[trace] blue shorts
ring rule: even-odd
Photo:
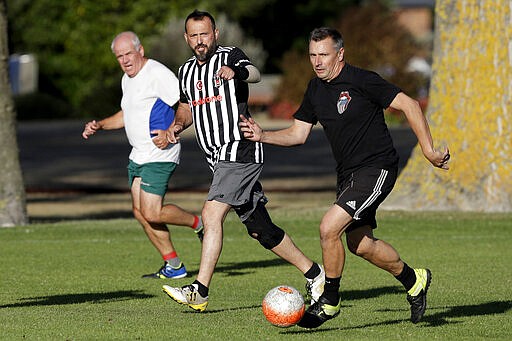
[[[164,197],[168,188],[168,183],[177,166],[177,164],[173,162],[158,162],[148,163],[140,165],[130,160],[127,168],[128,170],[128,182],[130,189],[136,176],[141,178],[141,184],[140,186],[143,191]]]

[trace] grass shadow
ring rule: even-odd
[[[62,305],[75,304],[90,303],[97,304],[139,299],[148,299],[156,296],[146,294],[139,291],[133,291],[119,291],[99,293],[89,293],[69,294],[46,296],[20,298],[18,303],[0,305],[0,308],[13,308],[24,307],[41,306]]]
[[[133,214],[130,210],[111,210],[93,214],[86,214],[78,215],[80,214],[63,215],[47,216],[39,215],[41,216],[33,215],[29,216],[29,220],[31,224],[41,223],[56,223],[68,221],[87,220],[101,220],[124,219],[134,219]]]
[[[403,294],[404,292],[403,288],[396,286],[387,286],[383,287],[373,288],[368,289],[352,290],[342,290],[340,294],[341,296],[342,302],[354,300],[360,300],[364,299],[375,298],[381,296],[392,294]]]
[[[290,264],[279,257],[275,259],[265,260],[259,261],[237,262],[223,263],[215,267],[215,273],[221,273],[227,276],[241,276],[257,272],[258,269],[279,266],[287,266]],[[198,270],[194,270],[190,271],[187,271],[189,275],[194,276],[198,274]]]
[[[475,316],[480,316],[498,314],[503,314],[512,309],[512,301],[492,301],[486,303],[471,305],[451,306],[439,307],[435,309],[445,309],[444,311],[436,313],[432,315],[429,314],[424,317],[423,322],[426,322],[430,326],[442,326],[453,322],[446,320],[452,318],[459,318]]]
[[[460,324],[465,322],[460,320],[450,321],[449,319],[501,314],[507,313],[512,307],[512,301],[492,301],[485,303],[472,305],[450,306],[428,308],[426,314],[421,322],[415,325],[419,327],[437,327],[449,324]],[[312,334],[323,333],[335,330],[349,330],[360,329],[404,323],[409,323],[409,319],[388,320],[376,323],[370,323],[362,325],[347,327],[332,327],[333,323],[343,323],[339,317],[327,323],[326,328],[309,329],[284,331],[282,334]],[[433,314],[429,314],[433,310],[438,310]],[[344,316],[340,313],[340,317]]]
[[[186,309],[188,309],[182,312],[185,314],[213,314],[231,311],[237,311],[248,310],[261,309],[261,305],[254,305],[250,306],[244,306],[231,308],[219,309],[208,309],[202,312],[195,311],[190,308]]]

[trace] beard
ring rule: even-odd
[[[215,43],[210,47],[204,44],[200,44],[195,47],[193,51],[196,58],[198,60],[201,62],[204,62],[208,60],[215,52],[216,48],[216,44]],[[204,52],[201,53],[197,51],[197,47],[198,48],[200,47],[204,48]]]

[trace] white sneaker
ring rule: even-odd
[[[324,269],[322,265],[319,265],[319,266],[321,270],[320,274],[313,279],[307,279],[306,286],[305,285],[307,297],[311,299],[311,304],[312,304],[316,303],[322,294],[324,290],[325,278],[325,273]]]
[[[187,305],[194,310],[201,312],[205,310],[208,304],[208,297],[202,297],[197,289],[197,285],[192,284],[181,287],[171,287],[167,285],[163,285],[163,291],[171,298],[178,303],[185,305]]]

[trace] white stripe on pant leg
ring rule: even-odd
[[[381,173],[377,180],[372,193],[368,198],[360,207],[355,213],[353,219],[358,220],[360,220],[359,215],[363,210],[371,205],[382,193],[381,189],[388,174],[388,171],[381,169]]]

